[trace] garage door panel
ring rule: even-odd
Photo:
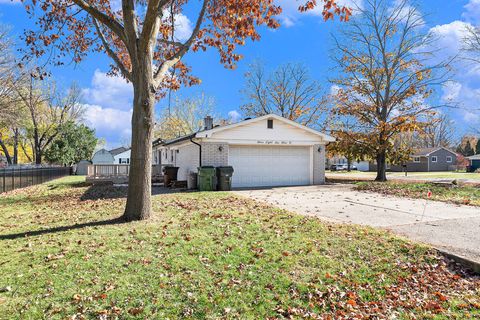
[[[310,151],[309,147],[273,146],[230,146],[229,151],[229,162],[235,169],[232,182],[234,187],[276,186],[291,185],[303,185],[310,184]]]

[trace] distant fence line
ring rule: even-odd
[[[35,185],[39,184],[71,174],[71,167],[8,167],[6,168],[0,169],[0,193]]]

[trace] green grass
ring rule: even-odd
[[[480,186],[462,186],[448,187],[440,186],[429,183],[421,183],[399,182],[388,181],[383,183],[373,182],[357,182],[355,189],[361,191],[368,191],[403,197],[426,199],[429,191],[432,193],[431,200],[447,202],[458,204],[463,204],[476,206],[480,206]]]
[[[453,172],[409,172],[406,178],[405,173],[401,172],[387,172],[387,179],[409,179],[413,180],[418,179],[465,179],[480,182],[480,173]],[[333,178],[342,178],[342,179],[350,177],[355,178],[361,177],[374,179],[376,175],[376,172],[371,172],[353,171],[349,172],[345,171],[338,171],[334,172],[328,172],[328,177]]]
[[[480,316],[480,281],[457,270],[452,272],[443,258],[429,248],[411,243],[387,233],[369,228],[328,224],[315,219],[297,215],[227,193],[186,193],[155,196],[153,201],[154,215],[149,221],[129,223],[119,221],[125,201],[124,190],[110,187],[87,187],[79,178],[72,177],[0,196],[0,288],[10,287],[0,294],[0,319],[176,319],[180,318],[213,319],[350,318],[361,316],[408,318],[462,319]]]

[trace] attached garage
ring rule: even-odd
[[[287,186],[321,184],[325,183],[325,148],[328,143],[334,141],[332,137],[277,115],[270,114],[260,117],[246,120],[233,124],[222,126],[213,126],[212,118],[206,118],[204,130],[173,140],[165,142],[154,149],[154,154],[158,153],[172,155],[168,158],[156,157],[162,161],[156,165],[173,165],[179,167],[178,180],[186,180],[190,172],[195,172],[197,166],[232,166],[234,170],[232,184],[233,188]]]
[[[302,185],[308,185],[312,183],[311,166],[311,159],[310,147],[274,146],[231,146],[229,150],[229,165],[234,167],[235,172],[232,182],[233,187],[283,186]]]

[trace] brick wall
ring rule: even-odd
[[[323,145],[314,145],[313,148],[313,184],[317,185],[326,183],[325,182],[325,146]],[[321,148],[321,152],[318,152],[319,148]]]
[[[229,148],[228,144],[224,143],[202,143],[202,166],[228,166],[228,158]],[[222,147],[223,149],[221,152],[218,147]]]

